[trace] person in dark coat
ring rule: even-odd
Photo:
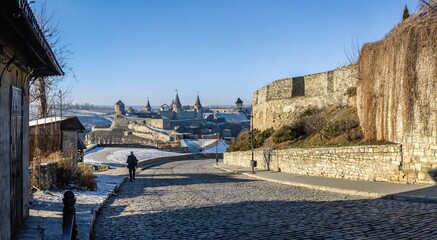
[[[127,167],[129,170],[130,182],[132,182],[132,180],[135,180],[135,173],[138,161],[136,157],[134,155],[133,151],[130,152],[132,153],[128,156],[127,161],[126,163],[128,164]]]

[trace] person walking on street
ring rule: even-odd
[[[131,183],[134,179],[135,181],[135,173],[138,161],[133,152],[132,150],[129,156],[128,155],[127,161],[126,163],[128,164],[127,167],[129,170],[130,181]]]

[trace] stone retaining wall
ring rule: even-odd
[[[356,180],[379,181],[407,183],[402,167],[403,161],[401,145],[394,144],[392,145],[377,145],[361,146],[317,148],[299,149],[271,150],[270,155],[270,170],[303,175],[320,176]],[[250,167],[251,151],[245,151],[243,152],[233,152],[224,154],[224,164],[235,165],[245,167]],[[268,150],[254,150],[254,159],[258,162],[257,169],[267,169],[267,162],[264,156]]]

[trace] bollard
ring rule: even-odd
[[[63,240],[67,240],[73,239],[75,240],[77,235],[76,214],[75,207],[76,199],[73,192],[71,191],[67,191],[64,193],[63,204],[64,204],[63,211],[63,221],[62,225],[63,229]]]

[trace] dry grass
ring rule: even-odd
[[[274,144],[273,141],[269,141],[266,147],[280,149],[284,149],[296,147],[308,148],[309,147],[339,146],[368,144],[370,143],[374,144],[377,142],[364,142],[362,138],[362,133],[357,114],[356,109],[352,107],[341,108],[327,107],[329,108],[321,109],[318,113],[317,111],[310,115],[303,117],[305,128],[308,128],[308,123],[312,121],[317,121],[317,128],[312,128],[311,132],[307,130],[308,134],[305,136],[293,141],[288,141],[277,144]]]
[[[85,166],[81,166],[80,168],[79,166],[78,177],[78,185],[81,187],[86,187],[91,190],[96,190],[97,188],[97,182],[96,182],[94,174],[92,172],[89,167]]]
[[[71,160],[59,160],[57,164],[57,180],[60,185],[67,185],[73,182],[76,178],[77,174],[77,170],[73,161]]]
[[[79,167],[77,167],[77,162],[71,160],[67,160],[63,159],[62,152],[58,151],[47,155],[41,154],[41,151],[36,151],[39,155],[38,161],[32,161],[33,174],[32,179],[38,179],[39,176],[34,175],[40,173],[34,168],[38,168],[39,164],[44,163],[56,163],[56,178],[58,186],[65,186],[69,184],[76,184],[80,187],[85,187],[90,190],[96,190],[97,186],[96,182],[95,177],[90,168],[86,165],[82,165]]]
[[[264,148],[283,149],[300,147],[299,148],[339,146],[361,145],[376,144],[386,144],[390,142],[386,141],[368,141],[364,140],[358,118],[357,112],[354,107],[337,108],[333,107],[329,107],[322,109],[309,109],[302,114],[299,126],[303,129],[304,135],[297,136],[296,138],[289,138],[292,140],[278,141],[276,138],[280,129],[275,132],[259,147]],[[245,142],[248,140],[240,139],[241,141]]]
[[[414,125],[414,119],[428,117],[432,110],[425,100],[433,98],[433,93],[423,94],[418,91],[418,84],[428,84],[431,89],[437,85],[437,33],[437,15],[419,16],[423,9],[416,14],[399,24],[382,40],[378,42],[367,44],[363,47],[358,64],[358,87],[360,94],[359,103],[363,133],[366,140],[389,140],[394,141],[398,140],[396,135],[398,131],[402,131],[402,135],[410,134]],[[427,78],[432,79],[432,82],[421,79],[419,71],[423,72],[423,68],[433,69]],[[420,108],[415,109],[415,104],[421,100],[425,102]],[[429,127],[425,126],[425,130]]]

